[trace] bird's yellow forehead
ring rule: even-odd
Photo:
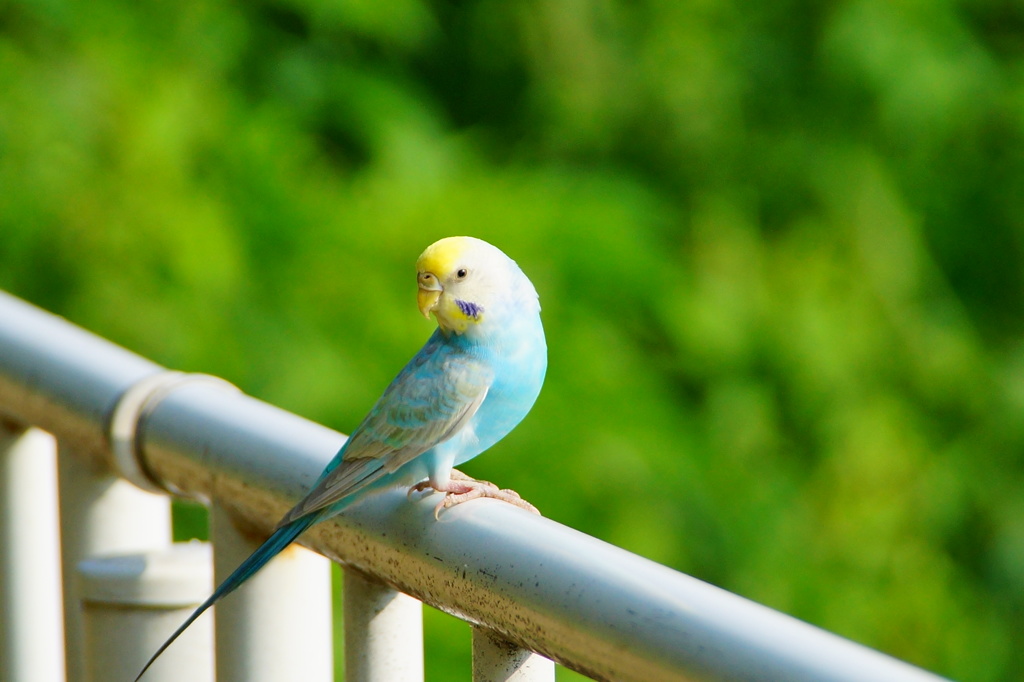
[[[470,240],[465,237],[449,237],[440,240],[431,245],[420,255],[416,265],[418,272],[430,272],[442,278],[456,267],[470,244]]]

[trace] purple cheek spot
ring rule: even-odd
[[[475,303],[456,299],[455,303],[463,314],[467,317],[474,319],[478,319],[483,310],[482,306]]]

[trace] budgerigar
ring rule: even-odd
[[[546,371],[546,347],[537,292],[515,262],[494,246],[472,237],[449,237],[430,245],[417,260],[418,306],[425,317],[436,316],[439,327],[384,392],[302,500],[284,516],[274,533],[215,590],[149,659],[136,681],[183,631],[217,601],[240,586],[312,524],[340,512],[372,491],[395,486],[410,486],[410,492],[432,489],[446,495],[434,511],[480,496],[495,497],[531,508],[514,493],[451,471],[498,442],[524,418],[537,399]]]

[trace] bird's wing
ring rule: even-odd
[[[457,433],[476,412],[485,398],[494,374],[485,361],[460,353],[447,352],[446,347],[432,339],[392,382],[319,480],[304,498],[281,521],[281,527],[294,520],[330,506],[388,474]]]

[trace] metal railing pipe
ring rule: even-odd
[[[300,542],[431,605],[494,631],[498,636],[598,679],[635,680],[707,679],[923,681],[938,677],[541,517],[499,502],[485,499],[456,507],[433,519],[434,498],[408,501],[404,491],[394,490],[375,496],[305,533]],[[145,469],[170,488],[199,498],[214,498],[245,528],[265,535],[313,481],[343,441],[342,435],[249,397],[206,384],[191,383],[171,392],[145,416],[138,435]],[[71,400],[59,409],[77,416],[69,425],[87,430],[85,416],[104,417],[104,405],[91,404],[87,398],[112,402],[109,387],[122,379],[99,378],[86,357],[59,358],[62,371],[74,374],[83,363],[89,367],[67,381],[81,389],[71,392],[51,382],[20,384],[32,375],[15,375],[6,367],[7,345],[23,343],[4,321],[4,300],[0,302],[0,410],[12,391],[52,405]],[[60,422],[49,426],[62,436]]]
[[[484,500],[452,508],[433,519],[434,498],[409,502],[404,491],[395,490],[373,497],[307,532],[299,541],[433,606],[490,629],[510,641],[598,679],[635,680],[685,679],[818,680],[935,680],[935,676],[546,519],[502,503]],[[182,492],[202,497],[213,494],[260,533],[267,533],[313,481],[344,440],[341,435],[249,397],[198,384],[183,387],[165,399],[143,424],[143,447],[150,470]]]
[[[107,427],[112,411],[125,391],[145,377],[161,370],[158,365],[0,290],[0,412],[17,422],[38,427],[74,445],[77,454],[104,459],[110,457]]]

